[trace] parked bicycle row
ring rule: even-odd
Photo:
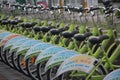
[[[107,74],[114,70],[119,69],[120,66],[119,61],[120,46],[119,45],[120,41],[117,37],[116,30],[115,30],[111,28],[105,32],[105,31],[96,27],[90,28],[83,25],[75,25],[74,23],[66,24],[64,22],[60,22],[52,21],[50,22],[46,20],[44,21],[31,19],[31,20],[28,18],[8,16],[1,15],[0,28],[1,30],[5,30],[5,32],[1,32],[0,37],[0,47],[1,51],[0,56],[1,60],[12,68],[13,68],[21,72],[27,76],[31,77],[31,79],[36,80],[80,80],[78,79],[85,80],[97,80],[95,79],[103,80]],[[11,32],[6,32],[6,31],[10,31]]]
[[[117,17],[113,15],[118,11],[120,11],[118,8],[115,8],[111,6],[113,5],[105,7],[101,6],[95,7],[93,6],[85,8],[83,6],[79,7],[72,7],[72,5],[64,6],[63,7],[57,6],[53,6],[49,8],[44,7],[46,6],[40,5],[37,6],[28,4],[27,5],[23,4],[22,5],[17,3],[9,6],[11,6],[12,9],[14,6],[13,14],[17,12],[18,14],[28,16],[34,18],[40,18],[42,20],[56,20],[60,22],[65,21],[63,22],[71,21],[76,22],[74,23],[79,22],[80,22],[80,23],[85,25],[90,22],[92,21],[94,26],[98,26],[105,21],[110,25],[112,24],[113,25],[116,18]],[[3,7],[1,5],[1,8],[3,12],[5,11]],[[3,4],[5,5],[9,5],[10,4]],[[6,12],[7,14],[8,9]],[[104,15],[105,17],[105,18],[103,17]]]

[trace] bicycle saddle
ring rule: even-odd
[[[80,31],[75,30],[75,31],[70,32],[66,31],[62,32],[62,36],[65,38],[71,38],[72,37]]]
[[[9,20],[2,20],[1,23],[2,25],[6,25],[9,24]]]
[[[18,24],[18,20],[10,20],[10,24],[13,25],[17,25]]]
[[[42,27],[40,28],[42,32],[48,32],[49,30],[49,28],[44,26],[45,27]]]
[[[72,32],[64,31],[66,32],[62,32],[62,36],[65,38],[69,38],[73,37],[73,36]]]
[[[75,34],[74,37],[75,40],[80,41],[84,41],[85,39],[85,38],[84,34]]]
[[[22,20],[18,20],[17,19],[18,23],[22,23],[24,21]]]
[[[56,27],[52,26],[49,26],[50,27],[48,27],[50,31],[52,29]]]
[[[50,33],[54,35],[57,35],[61,32],[57,29],[52,29],[51,28]]]
[[[104,40],[108,39],[110,37],[107,35],[103,35],[99,36],[95,37],[97,36],[93,36],[89,37],[89,42],[93,44],[98,44],[102,42]]]
[[[66,30],[68,29],[66,28],[60,28],[58,29],[61,33],[62,32]]]
[[[110,37],[107,35],[102,35],[100,37],[99,35],[99,39],[101,40],[101,42],[104,40],[108,39]]]
[[[92,35],[92,33],[90,32],[86,32],[84,35],[86,38]]]
[[[51,34],[56,35],[57,35],[66,30],[65,28],[61,28],[57,29],[51,29],[50,32]]]
[[[22,23],[19,25],[24,28],[26,26],[24,25],[26,24]]]
[[[30,23],[25,23],[25,25],[23,25],[27,28],[30,28],[35,26],[37,23],[35,22],[28,22]]]
[[[42,32],[47,32],[52,29],[56,27],[53,26],[47,27],[48,26],[44,26],[40,28]]]
[[[40,32],[40,30],[41,30],[39,26],[36,26],[32,29],[36,32]]]
[[[73,36],[74,35],[80,32],[77,30],[73,30],[75,31],[72,31]]]
[[[5,20],[7,20],[6,17],[5,19],[1,19],[0,22],[0,23]]]
[[[92,33],[88,32],[84,34],[75,34],[74,37],[77,41],[83,41],[88,37],[92,35]]]

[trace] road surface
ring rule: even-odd
[[[30,78],[25,76],[19,72],[11,68],[2,62],[0,60],[0,80],[32,80]]]

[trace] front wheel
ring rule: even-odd
[[[59,78],[61,80],[85,80],[85,76],[73,77],[70,76],[72,72],[67,72],[63,74],[62,74],[60,78],[60,76],[57,78],[53,80],[57,80]]]
[[[87,74],[83,72],[80,72],[80,71],[69,71],[62,74],[59,76],[51,80],[86,80],[87,77],[89,74]],[[103,65],[100,65],[99,68],[94,71],[94,74],[91,75],[88,80],[93,80],[91,78],[94,78],[93,76],[96,76],[95,78],[96,78],[96,80],[97,80],[98,75],[107,75],[107,72]],[[103,78],[103,76],[101,76]],[[92,75],[94,75],[92,76]],[[99,76],[100,77],[100,76]]]

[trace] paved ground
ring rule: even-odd
[[[3,76],[0,72],[0,80],[8,80],[4,77],[6,76]]]
[[[11,69],[11,68],[0,61],[0,80],[31,80],[31,79],[25,76],[19,72],[13,69]]]

